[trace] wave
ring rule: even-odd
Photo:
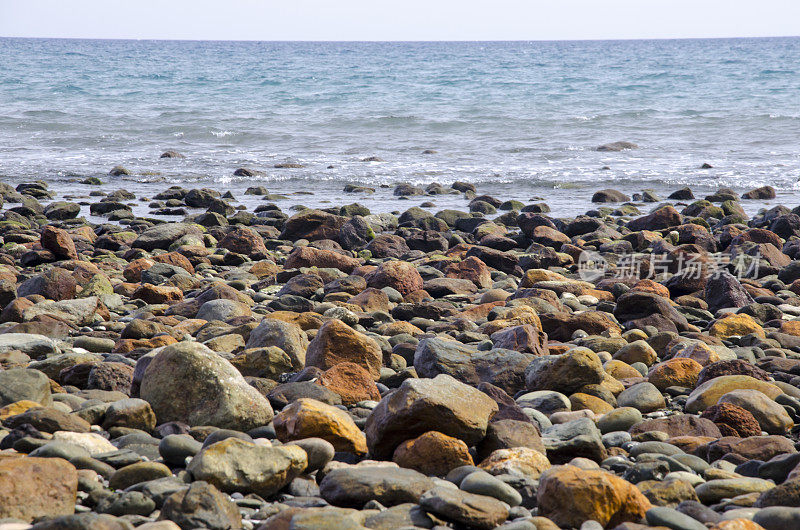
[[[33,117],[66,117],[71,115],[66,112],[62,111],[53,109],[39,109],[37,110],[32,110],[24,111],[22,114],[26,116]]]

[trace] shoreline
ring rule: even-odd
[[[445,525],[478,528],[576,528],[591,520],[608,529],[624,523],[689,528],[743,518],[768,530],[800,522],[797,454],[800,390],[800,207],[790,210],[770,186],[749,190],[673,188],[669,193],[593,188],[589,200],[564,198],[518,199],[487,184],[401,185],[318,195],[319,189],[286,191],[278,181],[209,189],[153,184],[143,192],[106,178],[69,195],[40,181],[0,186],[0,479],[0,518],[43,529],[59,523],[84,528],[103,523],[142,530],[303,527],[391,528]]]

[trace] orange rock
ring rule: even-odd
[[[476,320],[484,318],[496,307],[502,306],[506,305],[504,301],[496,301],[475,305],[459,313],[457,317],[470,320]]]
[[[253,264],[250,269],[250,273],[261,279],[273,276],[283,269],[272,261],[267,260],[263,260]]]
[[[800,336],[800,320],[795,320],[791,321],[784,321],[781,325],[781,332],[791,335],[796,336]]]
[[[355,305],[358,307],[358,311],[370,312],[379,311],[389,311],[390,308],[388,296],[381,290],[373,288],[368,288],[356,295],[347,299],[347,303]]]
[[[380,401],[381,397],[377,387],[369,373],[360,366],[351,362],[343,362],[336,365],[324,372],[316,382],[341,396],[343,405],[353,405],[361,401],[369,400]]]
[[[29,400],[21,400],[7,405],[1,408],[0,409],[0,422],[12,416],[22,413],[31,408],[40,407],[43,405]]]
[[[462,261],[448,265],[445,271],[445,276],[451,278],[467,279],[473,282],[479,288],[486,288],[491,287],[492,283],[491,275],[489,269],[483,261],[476,257],[470,256]]]
[[[366,278],[369,287],[380,289],[387,286],[396,289],[400,294],[404,296],[415,291],[422,289],[423,281],[415,266],[410,263],[402,261],[386,261],[378,266],[376,270],[368,274]]]
[[[131,298],[137,298],[142,300],[149,304],[170,304],[178,302],[183,299],[183,294],[180,288],[160,285],[158,286],[150,284],[142,284],[132,293]]]
[[[601,311],[589,310],[577,313],[570,313],[564,312],[540,315],[542,322],[543,329],[552,340],[567,341],[572,340],[572,334],[577,330],[581,329],[592,335],[607,332],[611,335],[619,335],[622,330],[608,314]]]
[[[430,301],[434,299],[425,289],[419,289],[404,295],[404,302],[409,303],[418,303],[426,301]]]
[[[558,273],[550,271],[546,269],[528,269],[525,273],[520,283],[520,288],[527,288],[532,287],[535,283],[545,281],[569,281],[569,279]]]
[[[606,362],[603,366],[606,373],[618,380],[625,379],[629,379],[641,377],[642,374],[628,364],[619,360],[613,359]]]
[[[493,475],[509,474],[516,475],[521,475],[533,479],[538,479],[543,472],[551,467],[551,463],[543,453],[529,447],[515,447],[506,449],[498,449],[494,451],[480,463],[479,467]]]
[[[575,346],[571,344],[560,343],[550,342],[548,344],[549,355],[560,355],[564,353]]]
[[[348,413],[334,406],[310,398],[302,398],[295,401],[285,408],[274,418],[273,423],[277,438],[282,442],[313,437],[319,437],[331,443],[337,451],[349,452],[363,454],[367,452],[366,438],[364,434],[356,425]]]
[[[345,272],[350,273],[360,265],[360,260],[340,253],[332,250],[328,250],[311,247],[298,247],[293,250],[286,260],[284,268],[288,269],[305,267],[334,268]]]
[[[266,256],[268,252],[265,246],[263,237],[254,230],[243,226],[240,226],[227,233],[219,242],[217,246],[228,250],[232,252],[249,256]]]
[[[185,319],[172,326],[170,330],[170,334],[177,339],[180,339],[184,334],[188,334],[194,336],[197,331],[204,326],[207,322],[201,319]]]
[[[765,338],[765,333],[763,329],[750,315],[744,314],[729,314],[714,322],[707,333],[712,337],[725,338],[733,336],[741,336],[749,334],[754,334],[761,338]]]
[[[97,236],[91,228],[87,224],[69,231],[74,240],[79,239],[85,240],[91,243],[95,243]]]
[[[416,470],[427,475],[444,476],[454,468],[465,465],[473,465],[473,461],[466,444],[460,440],[435,431],[429,431],[416,438],[401,443],[394,451],[393,461],[402,467]]]
[[[312,312],[297,313],[289,311],[275,311],[266,315],[264,317],[282,321],[284,322],[296,324],[304,331],[319,329],[323,325],[324,321],[319,314]]]
[[[140,258],[130,262],[123,272],[123,276],[128,282],[137,283],[141,281],[141,273],[151,267],[156,263],[152,259]]]
[[[413,336],[421,335],[425,333],[421,329],[406,321],[395,321],[397,322],[392,322],[381,325],[378,329],[379,333],[384,336],[392,336],[403,333],[407,333]]]
[[[78,481],[77,471],[73,465],[61,458],[44,458],[26,457],[0,460],[0,518],[15,518],[30,522],[36,518],[45,517],[54,517],[73,514],[75,509]]]
[[[460,243],[447,250],[444,254],[448,257],[455,257],[464,258],[471,247],[472,246],[465,243]]]
[[[648,381],[662,391],[671,386],[678,386],[690,388],[694,388],[697,383],[700,371],[704,368],[702,365],[693,359],[689,358],[675,358],[653,365],[648,374]]]
[[[542,473],[537,494],[539,513],[551,520],[561,527],[579,527],[587,520],[595,520],[606,528],[612,528],[624,522],[638,522],[652,506],[645,496],[632,484],[612,474],[598,470],[585,470],[569,465],[552,467]]]
[[[578,392],[569,397],[573,411],[584,410],[590,410],[596,414],[601,415],[614,410],[613,406],[602,399],[592,395]]]
[[[131,297],[134,292],[139,286],[137,283],[121,282],[114,285],[113,289],[115,294],[127,297]]]
[[[630,289],[633,291],[638,291],[652,293],[668,299],[670,298],[669,290],[663,285],[650,279],[641,279]]]
[[[314,366],[326,370],[340,363],[351,362],[366,369],[375,381],[379,378],[382,365],[382,351],[376,342],[367,336],[357,331],[338,319],[333,319],[323,325],[309,344],[306,355],[306,366]]]
[[[50,251],[58,258],[64,260],[78,260],[78,255],[74,243],[70,236],[65,230],[57,228],[53,226],[46,226],[41,233],[41,244],[43,248]]]
[[[698,436],[677,436],[668,439],[667,442],[679,448],[685,452],[691,454],[698,448],[716,440],[714,437]]]
[[[162,335],[148,339],[121,339],[116,342],[114,348],[112,349],[112,353],[128,353],[136,349],[152,349],[177,343],[178,342],[174,337],[167,335]]]
[[[607,301],[614,302],[614,297],[611,292],[599,289],[586,289],[582,291],[582,294],[588,295],[596,297],[599,301]]]
[[[527,324],[534,326],[538,330],[542,331],[542,323],[534,308],[527,306],[519,306],[513,308],[504,314],[502,319],[494,320],[487,323],[481,326],[481,332],[489,335],[506,328]]]
[[[152,260],[156,262],[172,265],[183,268],[185,270],[190,274],[194,274],[195,270],[188,258],[177,252],[167,252],[169,253],[160,254],[153,256]]]
[[[73,276],[78,284],[82,285],[87,282],[96,275],[107,276],[95,264],[88,262],[76,262],[77,264],[72,270]]]
[[[748,519],[733,519],[731,520],[722,521],[709,528],[709,530],[766,530],[762,526]]]

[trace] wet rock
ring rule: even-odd
[[[629,201],[630,197],[617,190],[607,189],[595,192],[591,199],[591,202],[596,203],[607,203],[622,202]]]
[[[652,230],[662,230],[671,227],[680,225],[682,220],[679,212],[672,206],[667,205],[658,208],[652,213],[642,217],[637,218],[629,222],[627,226],[631,231]]]
[[[596,148],[596,151],[605,152],[616,152],[626,150],[634,149],[638,149],[638,145],[634,143],[626,141],[616,141],[608,144],[604,144]]]
[[[295,241],[299,239],[306,239],[310,241],[314,241],[326,239],[337,239],[340,228],[347,222],[347,218],[318,210],[305,210],[288,218],[279,239]]]

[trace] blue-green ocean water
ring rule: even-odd
[[[768,183],[780,190],[779,202],[795,205],[800,195],[800,38],[716,40],[450,43],[312,43],[125,41],[0,39],[0,173],[7,182],[43,177],[55,188],[76,193],[75,177],[102,175],[109,185],[149,193],[170,183],[240,190],[261,183],[274,192],[313,191],[302,202],[342,201],[344,183],[386,184],[473,181],[483,191],[524,200],[542,196],[565,213],[585,208],[592,191],[609,185],[632,193],[650,187],[662,193],[687,184],[704,191],[727,185],[741,190]],[[390,189],[359,199],[378,209],[397,209]],[[595,146],[617,140],[636,142],[641,148],[619,153],[596,152]],[[258,180],[231,177],[238,166],[266,171]],[[134,175],[117,179],[103,176],[115,165],[125,165]],[[158,159],[167,148],[181,151],[187,159]],[[305,165],[299,169],[275,169],[275,164],[289,161]],[[710,163],[714,169],[699,170],[701,163]],[[377,155],[383,162],[361,161]]]

